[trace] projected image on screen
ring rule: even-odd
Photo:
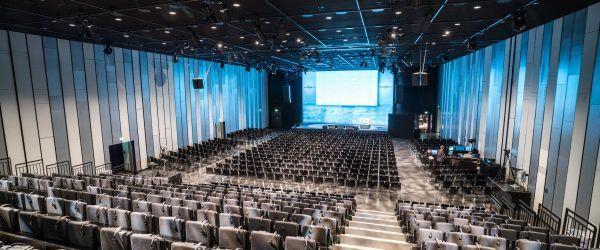
[[[303,114],[303,123],[310,124],[324,124],[357,125],[363,124],[383,126],[387,126],[388,114],[392,112],[393,98],[393,75],[390,73],[380,73],[377,71],[366,70],[362,71],[328,71],[308,72],[303,75],[302,92]]]
[[[378,71],[374,70],[363,70],[359,71],[322,71],[316,72],[316,105],[322,105],[358,106],[377,106],[378,82]]]

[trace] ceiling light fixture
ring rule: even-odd
[[[160,44],[165,45],[166,45],[166,42],[163,42]]]
[[[116,17],[118,18],[114,18],[115,21],[122,21],[122,18]]]
[[[171,32],[169,30],[165,30],[164,32],[165,34],[169,34]]]
[[[342,31],[343,30],[338,30],[340,29],[336,30],[337,33],[341,33]]]
[[[213,26],[215,25],[211,26],[211,29],[216,30],[217,28],[217,26]]]
[[[444,33],[444,35],[450,35],[450,31],[448,30],[447,29]]]
[[[238,37],[241,39],[245,39],[245,37],[243,36]]]
[[[235,2],[231,5],[234,7],[240,7],[241,6],[240,3]]]
[[[402,14],[402,11],[397,11],[393,14],[398,15]]]
[[[106,43],[105,46],[105,47],[103,51],[106,55],[110,55],[113,51],[112,46],[111,48],[110,44]]]
[[[222,48],[223,46],[223,44],[222,43],[219,43],[218,42],[217,47]]]
[[[473,9],[478,10],[482,8],[483,7],[479,4],[477,4],[473,6]]]
[[[454,26],[460,26],[462,24],[460,23],[455,23]]]
[[[174,11],[169,11],[168,13],[171,15],[175,15],[178,14]]]
[[[124,34],[123,37],[128,38],[129,38],[129,35],[128,34]]]
[[[296,41],[297,42],[299,43],[302,42],[301,38],[297,38]]]
[[[68,26],[73,27],[77,26],[76,25],[72,23],[69,23]]]
[[[333,18],[330,16],[326,16],[325,18],[326,20],[330,20]]]

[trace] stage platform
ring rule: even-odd
[[[353,129],[351,128],[346,128],[349,127],[355,127],[359,130],[364,131],[388,131],[388,126],[368,125],[368,129],[367,127],[356,124],[332,124],[314,123],[306,124],[304,123],[294,127],[292,128],[301,129],[325,129],[323,128],[332,129]]]

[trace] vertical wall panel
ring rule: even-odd
[[[4,131],[10,131],[4,134],[6,145],[7,154],[11,159],[13,165],[26,161],[22,137],[20,120],[19,115],[19,109],[17,99],[17,95],[14,84],[13,69],[10,48],[10,43],[8,33],[5,31],[0,31],[0,77],[0,102],[0,106]]]
[[[152,55],[145,52],[140,52],[140,67],[141,87],[142,95],[143,113],[145,138],[146,142],[146,152],[148,156],[155,156],[153,134],[153,123],[152,116],[153,110],[151,104],[150,86],[149,83],[151,79],[150,74],[152,72],[149,68],[151,59],[148,58]]]
[[[71,165],[77,165],[82,163],[82,154],[79,130],[79,125],[77,113],[77,103],[75,95],[75,90],[73,78],[72,63],[71,59],[70,42],[66,40],[58,39],[57,41],[61,76],[64,107],[67,131]]]
[[[57,39],[44,37],[43,42],[47,81],[51,115],[52,125],[56,155],[56,162],[66,161],[70,161],[70,153],[68,140],[64,106],[62,90],[61,75],[59,65],[58,51],[57,44]]]
[[[169,56],[165,59],[167,60],[167,64],[168,69],[165,73],[167,74],[167,84],[168,88],[166,89],[168,94],[166,95],[168,96],[167,103],[165,108],[167,137],[169,138],[169,148],[176,151],[178,147],[177,134],[177,129],[175,121],[175,111],[174,88],[173,65],[172,58],[173,57]],[[188,112],[186,109],[186,113]]]
[[[198,143],[198,139],[197,114],[197,110],[196,91],[193,87],[192,80],[186,83],[190,89],[190,118],[192,138],[189,145],[193,145],[194,143]],[[189,62],[190,79],[193,79],[194,77],[198,76],[197,68],[197,64],[196,60],[190,59]]]
[[[105,56],[106,74],[106,84],[108,92],[108,103],[109,107],[108,111],[110,115],[111,129],[112,133],[111,142],[109,145],[119,142],[119,139],[122,135],[120,118],[118,86],[117,84],[116,65],[115,58],[117,54],[115,49],[112,54]]]
[[[123,61],[124,53],[123,49],[119,48],[114,48],[115,67],[116,79],[116,84],[118,108],[119,113],[116,114],[120,124],[120,134],[118,139],[123,138],[123,141],[130,141],[129,121],[128,112],[127,104],[128,106],[127,98],[125,78],[124,67]],[[114,144],[119,142],[118,140],[113,142]]]
[[[84,64],[86,79],[86,85],[89,109],[89,116],[91,127],[91,131],[92,139],[91,144],[93,148],[93,156],[95,165],[100,165],[104,164],[104,150],[102,132],[102,125],[100,111],[98,89],[96,71],[96,65],[94,51],[94,44],[83,43]]]
[[[39,138],[36,113],[30,69],[26,38],[25,33],[9,32],[10,41],[14,76],[14,82],[19,105],[20,119],[21,126],[25,151],[25,157],[27,161],[37,160],[42,159]]]
[[[27,42],[29,58],[29,62],[31,70],[31,76],[38,126],[40,150],[43,162],[48,163],[52,163],[56,162],[56,153],[54,143],[54,138],[52,128],[52,124],[50,106],[48,95],[48,89],[46,77],[42,40],[40,36],[34,35],[27,35]],[[0,153],[2,150],[2,138],[3,134],[2,129],[0,126]],[[2,157],[1,152],[0,157]]]
[[[92,141],[91,125],[90,121],[89,106],[87,91],[83,49],[82,43],[78,42],[71,42],[71,51],[75,93],[76,104],[80,138],[81,144],[81,156],[83,162],[94,162],[94,151]]]
[[[600,19],[600,5],[591,6],[587,11],[587,19],[583,44],[582,58],[573,128],[573,134],[570,152],[566,182],[565,187],[565,192],[579,195],[565,195],[564,200],[564,208],[569,208],[586,215],[589,214],[589,204],[591,203],[595,172],[598,143],[600,139],[597,132],[588,131],[588,127],[593,127],[593,130],[598,130],[598,122],[593,115],[593,104],[591,103],[592,87],[594,83],[595,71],[595,64],[600,63],[596,61],[597,57],[598,30]],[[583,160],[584,154],[587,159]]]
[[[140,158],[145,158],[145,156],[140,155],[139,148],[138,126],[137,119],[137,113],[135,99],[136,93],[134,85],[134,75],[132,66],[132,51],[127,49],[123,49],[123,63],[125,83],[125,89],[124,93],[126,98],[126,111],[125,115],[127,116],[128,124],[127,128],[129,136],[129,140],[134,142],[134,150],[136,157],[136,163],[137,169],[141,169],[141,163]]]
[[[110,162],[110,156],[108,150],[109,146],[112,145],[113,139],[113,129],[110,108],[110,99],[108,89],[107,74],[106,61],[106,57],[103,51],[103,47],[100,45],[94,45],[96,69],[95,68],[96,74],[97,86],[100,115],[101,128],[103,145],[102,149],[104,153],[104,163]],[[101,164],[97,158],[97,165]]]
[[[186,59],[186,63],[184,67],[184,81],[182,85],[185,95],[185,110],[191,111],[191,96],[190,83],[192,79],[190,77],[190,66],[194,67],[190,60]],[[185,137],[186,137],[184,145],[193,145],[192,130],[192,126],[191,119],[192,121],[191,112],[185,112],[186,117],[185,130],[186,132]]]
[[[153,150],[154,156],[159,156],[161,152],[161,147],[159,123],[159,112],[157,98],[157,90],[156,71],[155,66],[159,66],[156,62],[159,58],[159,54],[148,53],[148,72],[150,100],[150,108],[152,128],[152,132]]]
[[[147,166],[147,160],[146,139],[143,101],[144,95],[142,89],[142,80],[140,66],[140,52],[134,50],[131,51],[132,55],[132,65],[133,77],[135,109],[135,116],[137,127],[137,135],[138,137],[136,145],[136,153],[138,156],[140,163],[140,169],[145,169]],[[146,77],[146,83],[147,81],[147,75]]]

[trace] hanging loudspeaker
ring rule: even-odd
[[[195,89],[202,89],[204,88],[203,83],[203,78],[197,78],[197,77],[192,79],[193,83],[194,90]]]

